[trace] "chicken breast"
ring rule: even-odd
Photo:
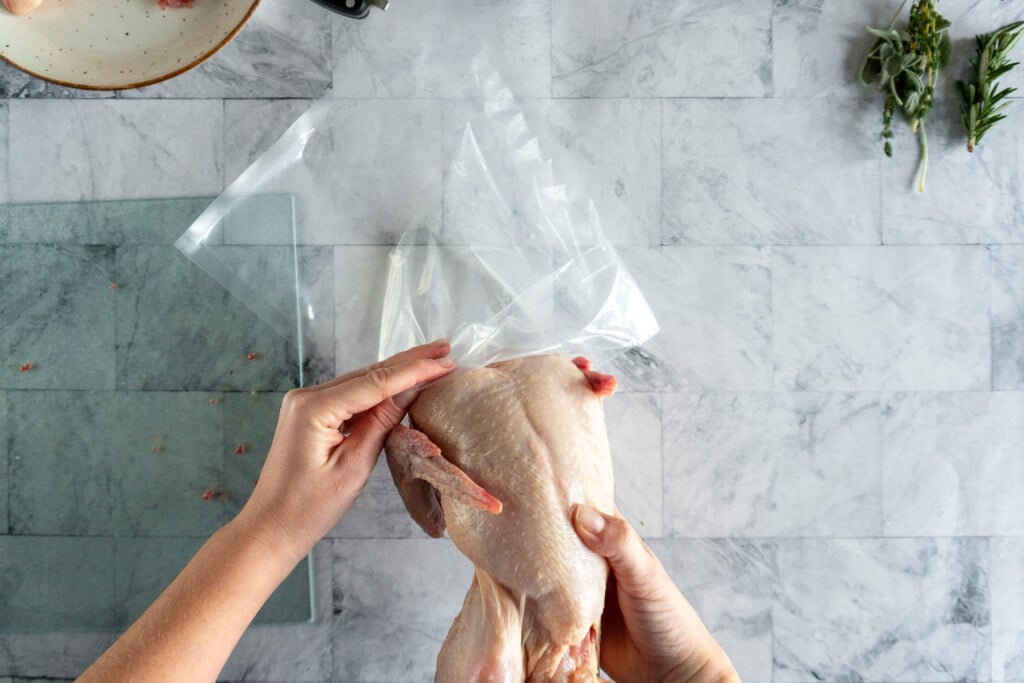
[[[572,506],[581,502],[610,513],[613,509],[613,476],[601,400],[615,390],[615,378],[592,371],[587,360],[545,355],[506,361],[452,375],[424,390],[409,411],[413,429],[398,426],[386,440],[388,464],[408,510],[427,533],[438,538],[446,528],[454,543],[476,566],[474,580],[439,655],[435,681],[447,683],[474,681],[597,681],[599,630],[608,572],[607,562],[584,547],[571,525]]]

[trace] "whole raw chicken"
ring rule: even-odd
[[[455,544],[476,565],[473,583],[438,656],[435,680],[440,683],[598,681],[598,646],[608,569],[605,561],[584,547],[571,525],[572,506],[582,502],[608,513],[614,510],[612,466],[600,399],[615,391],[615,378],[591,370],[588,360],[544,355],[506,361],[452,375],[424,390],[409,411],[412,428],[395,427],[386,443],[387,461],[409,513],[429,535],[440,538],[446,527]]]

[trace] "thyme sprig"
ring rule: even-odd
[[[917,191],[924,191],[927,172],[928,150],[925,122],[932,108],[935,89],[939,73],[947,67],[951,58],[952,46],[949,31],[951,24],[935,10],[935,0],[917,0],[911,7],[906,30],[896,30],[895,25],[908,0],[903,0],[887,29],[865,27],[876,39],[868,53],[860,72],[860,81],[867,86],[879,80],[881,90],[887,92],[883,112],[883,149],[887,156],[892,156],[892,119],[897,109],[901,110],[909,122],[911,131],[918,133],[921,153],[921,167]]]
[[[972,152],[988,130],[999,121],[1005,118],[1004,110],[1010,103],[1002,101],[1017,89],[1011,87],[1000,90],[997,79],[1019,64],[1009,61],[1009,54],[1024,33],[1024,20],[1005,25],[992,33],[976,35],[977,52],[971,63],[971,69],[976,73],[977,79],[969,82],[957,81],[962,96],[961,109],[962,120],[968,136],[967,150]]]

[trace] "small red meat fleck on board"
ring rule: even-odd
[[[160,9],[173,8],[193,8],[195,0],[158,0],[158,5]]]
[[[118,283],[115,282],[110,284],[109,288],[115,290],[119,288],[119,287]]]
[[[34,363],[29,362],[20,366],[19,370],[23,373],[31,371],[35,369]]]
[[[223,500],[227,500],[227,495],[222,489],[210,487],[205,490],[202,495],[202,499],[205,501],[209,501],[212,499]]]
[[[244,444],[239,443],[235,448],[234,452],[239,455],[247,453],[246,452],[246,448]]]
[[[251,352],[247,354],[247,358],[250,362],[251,361],[255,360],[258,356],[254,353]]]

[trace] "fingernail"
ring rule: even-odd
[[[449,358],[443,358],[436,361],[441,367],[448,369],[455,367],[455,363]]]
[[[444,346],[449,344],[448,340],[444,338],[440,338],[430,342],[429,346],[436,347]]]
[[[577,524],[583,529],[594,535],[599,535],[604,529],[606,525],[606,520],[597,510],[585,505],[580,505],[577,507],[576,518]]]

